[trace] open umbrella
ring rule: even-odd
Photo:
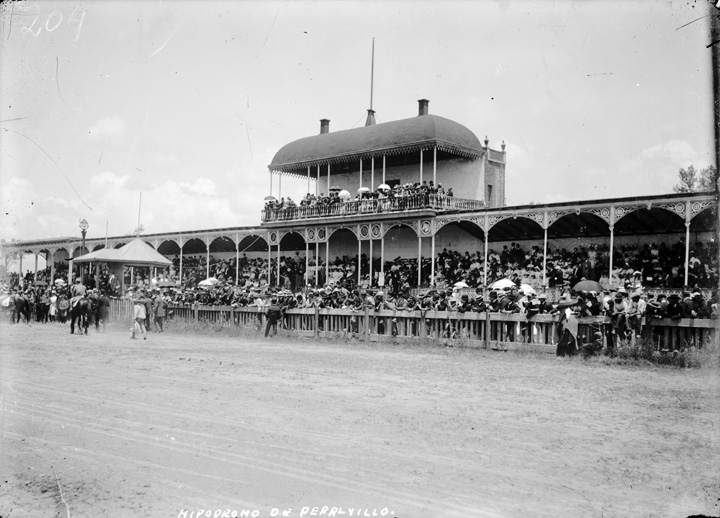
[[[54,282],[56,285],[61,286],[65,284],[65,280],[61,279],[56,279]]]
[[[361,194],[367,192],[368,192],[371,190],[367,187],[362,187],[357,190],[357,194]]]
[[[199,282],[198,285],[204,287],[211,287],[217,284],[218,280],[215,278],[211,277]]]
[[[10,304],[11,297],[6,295],[3,295],[0,299],[0,306],[7,308]]]
[[[519,288],[524,294],[528,296],[536,294],[535,289],[531,286],[527,284],[521,284],[520,288]]]
[[[264,201],[278,201],[276,200],[278,199],[273,196],[269,195],[264,198]]]
[[[344,199],[346,200],[351,198],[351,195],[349,191],[345,190],[341,190],[338,194],[339,198]]]
[[[598,293],[603,291],[603,288],[601,284],[595,281],[591,280],[584,280],[577,283],[572,289],[576,292],[585,291],[589,292],[594,291]]]
[[[332,192],[341,191],[341,188],[339,186],[335,185],[336,186],[332,186],[329,191]]]
[[[506,278],[497,281],[493,283],[490,287],[492,289],[503,289],[507,287],[516,287],[516,284],[511,280]]]
[[[469,286],[468,284],[463,281],[458,281],[460,282],[456,282],[454,285],[455,288],[468,288]]]
[[[389,185],[385,184],[382,184],[377,187],[377,190],[389,190],[391,189]]]

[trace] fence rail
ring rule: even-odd
[[[557,316],[542,314],[529,318],[525,314],[467,313],[436,311],[367,310],[301,308],[286,311],[279,327],[304,335],[323,337],[353,336],[366,340],[429,338],[463,339],[472,345],[490,348],[504,348],[511,344],[530,344],[552,348],[557,345],[559,320]],[[661,349],[676,349],[686,344],[699,345],[715,339],[719,321],[715,319],[643,319],[643,336],[652,340]],[[191,306],[169,306],[168,318],[188,322],[202,321],[214,324],[240,327],[261,326],[266,323],[264,308],[254,307],[210,306],[195,305]],[[578,343],[591,341],[594,333],[601,329],[605,342],[610,335],[611,319],[605,316],[578,318]],[[112,300],[111,320],[129,323],[132,319],[132,303],[127,300]]]

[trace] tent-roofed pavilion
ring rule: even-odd
[[[125,291],[124,282],[124,275],[122,275],[122,267],[126,266],[133,267],[150,267],[164,268],[172,266],[172,262],[159,253],[141,239],[137,238],[117,249],[101,249],[78,257],[74,259],[74,263],[107,263],[111,270],[121,282],[122,293]],[[96,287],[98,284],[98,278],[99,272],[96,268]],[[71,276],[72,266],[69,269],[69,277]],[[67,282],[72,282],[70,277]]]

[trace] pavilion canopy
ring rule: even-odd
[[[171,261],[167,259],[139,238],[137,238],[118,249],[103,249],[83,255],[73,259],[74,263],[95,262],[118,263],[126,266],[157,267],[167,267],[172,265]]]

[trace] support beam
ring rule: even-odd
[[[180,248],[180,255],[179,274],[179,280],[182,285],[183,262],[183,250],[182,241],[181,239]]]
[[[688,287],[689,277],[689,261],[690,239],[690,221],[686,221],[685,224],[686,228],[685,241],[685,257],[684,280],[684,285]]]
[[[610,249],[609,264],[609,270],[608,274],[609,278],[609,286],[613,288],[613,267],[614,245],[614,226],[611,224],[609,228],[610,232],[610,244],[609,251]]]
[[[325,270],[325,276],[326,274],[325,281],[326,286],[329,282],[329,235],[325,243],[326,247]]]
[[[435,237],[434,233],[431,237],[431,273],[430,286],[435,286],[435,260],[436,262],[435,255]]]
[[[420,151],[420,160],[419,177],[419,181],[420,185],[422,185],[423,179],[423,154],[424,150],[422,148]]]
[[[544,236],[543,259],[543,276],[542,280],[543,290],[545,290],[547,285],[546,273],[547,265],[547,246],[548,238],[547,240],[548,233],[547,228],[544,228]]]
[[[39,253],[37,252],[33,252],[34,256],[34,283],[37,282],[38,261],[38,257]]]
[[[270,287],[271,285],[271,245],[268,239],[268,254],[267,275],[267,286]]]
[[[51,271],[50,276],[50,287],[54,286],[54,282],[55,278],[54,277],[55,274],[54,259],[55,250],[48,250],[46,254],[46,263],[49,262]],[[5,271],[7,271],[7,263],[6,265]]]
[[[381,275],[383,278],[383,284],[384,282],[384,235],[381,239],[381,243],[380,266],[380,271]]]
[[[361,259],[362,245],[362,241],[358,239],[358,253],[357,268],[358,272],[357,277],[357,282],[358,286],[360,285],[361,281]]]
[[[386,157],[387,156],[383,155],[383,159],[382,178],[382,183],[385,184],[386,182]]]
[[[240,240],[239,236],[236,235],[236,262],[235,283],[237,287],[239,283],[239,256]]]
[[[374,157],[375,156],[371,157],[371,179],[370,190],[373,191],[374,191],[375,187],[374,186]]]
[[[489,268],[488,261],[488,248],[489,230],[487,230],[487,225],[486,225],[484,245],[484,281],[485,289],[487,289],[488,281],[488,272]]]
[[[331,176],[330,165],[328,162],[327,169],[327,183],[328,195],[329,195],[331,188]]]
[[[280,244],[281,240],[279,234],[278,237],[278,243],[277,264],[277,269],[276,286],[281,287],[280,266],[281,249]]]
[[[435,145],[433,149],[433,182],[436,187],[437,184],[437,145]]]
[[[369,280],[368,287],[372,287],[373,285],[373,241],[372,238],[369,242]]]
[[[418,288],[420,288],[421,284],[421,279],[422,257],[422,239],[419,235],[418,238],[418,273],[417,280]]]
[[[307,171],[307,193],[309,196],[310,192],[310,166],[308,166]]]
[[[315,245],[315,283],[314,283],[316,288],[318,287],[319,267],[319,242],[316,242]]]
[[[310,285],[309,266],[309,244],[306,240],[306,246],[305,267],[305,272],[303,282],[304,280],[304,286],[306,286]]]

